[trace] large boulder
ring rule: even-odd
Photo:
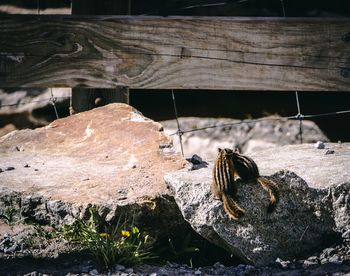
[[[5,212],[7,208],[15,208],[17,217],[41,223],[56,224],[68,223],[79,217],[85,217],[89,206],[96,206],[103,217],[110,222],[122,215],[137,216],[141,213],[146,224],[158,223],[157,229],[167,229],[183,221],[175,203],[169,196],[163,177],[165,173],[181,169],[185,161],[172,149],[171,140],[164,133],[161,125],[145,117],[132,107],[125,104],[113,104],[57,120],[45,127],[32,130],[14,131],[0,138],[0,211]],[[159,215],[167,211],[167,215]]]
[[[211,159],[215,158],[217,152],[217,148],[234,147],[240,148],[242,152],[249,153],[264,149],[293,144],[300,144],[299,125],[299,121],[293,120],[287,120],[277,116],[270,116],[257,121],[245,120],[244,121],[226,118],[199,118],[195,117],[179,118],[180,127],[182,131],[186,132],[182,137],[184,152],[187,157],[197,154],[206,159]],[[303,143],[312,143],[318,141],[328,141],[328,139],[313,121],[303,120]],[[177,124],[175,120],[161,121],[166,133],[170,135],[177,132]],[[180,152],[180,147],[179,140],[177,135],[172,135],[175,148]],[[199,131],[187,132],[195,129],[200,129]]]
[[[276,182],[280,190],[280,201],[275,211],[267,216],[266,211],[269,198],[267,192],[259,185],[255,183],[247,183],[237,180],[239,205],[246,210],[245,215],[237,221],[229,220],[223,209],[222,201],[214,200],[210,190],[210,184],[212,180],[212,163],[197,170],[183,170],[167,174],[165,178],[184,217],[198,233],[207,239],[231,252],[245,261],[258,265],[264,265],[274,261],[278,258],[285,260],[304,256],[323,248],[336,239],[340,234],[349,230],[350,220],[350,176],[348,172],[350,165],[350,144],[327,144],[327,148],[322,150],[316,148],[310,144],[283,147],[260,152],[252,157],[256,160],[262,175]]]

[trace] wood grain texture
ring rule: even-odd
[[[121,102],[129,104],[129,87],[118,87],[114,89],[102,89],[98,88],[96,89],[72,88],[72,93],[70,109],[70,113],[71,115],[76,113],[89,110],[95,107],[117,102]],[[72,14],[76,15],[99,14],[126,14],[129,12],[128,7],[131,0],[117,0],[119,1],[111,0],[72,0],[71,4],[72,10]]]
[[[350,44],[350,18],[338,19],[245,18],[141,17],[113,16],[1,16],[0,21],[0,87],[71,87],[114,88],[118,86],[127,86],[131,88],[192,89],[289,90],[302,90],[345,91],[350,90]]]

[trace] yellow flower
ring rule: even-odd
[[[122,230],[121,232],[123,237],[129,237],[130,236],[130,232],[126,230]]]
[[[100,233],[100,237],[108,237],[110,235],[107,233]]]

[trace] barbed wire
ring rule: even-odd
[[[303,144],[303,119],[308,118],[313,118],[327,116],[337,115],[341,114],[350,113],[350,110],[337,111],[333,112],[306,115],[302,114],[300,104],[298,91],[295,91],[295,96],[297,108],[297,114],[293,116],[283,117],[270,117],[260,118],[248,120],[244,120],[240,122],[231,123],[214,125],[186,130],[185,131],[181,130],[178,118],[177,109],[174,94],[172,90],[172,97],[175,113],[175,117],[178,130],[174,133],[169,136],[178,135],[180,143],[182,156],[184,156],[182,141],[182,136],[187,133],[198,131],[206,130],[207,129],[225,127],[238,125],[243,124],[249,124],[267,120],[299,120],[299,133],[300,143]],[[286,11],[285,7],[284,0],[280,0],[281,4],[283,17],[286,17]]]
[[[297,112],[296,119],[300,120],[299,121],[299,132],[300,142],[302,145],[303,141],[303,137],[302,139],[303,131],[303,126],[302,121],[304,117],[304,116],[301,112],[301,110],[299,100],[299,96],[298,91],[295,91],[295,94],[297,107],[298,114]]]
[[[316,114],[311,114],[305,115],[301,113],[300,103],[298,91],[295,91],[295,95],[297,108],[297,114],[293,116],[281,117],[266,117],[254,119],[243,120],[239,122],[211,125],[203,127],[186,130],[181,130],[177,109],[174,91],[172,89],[171,91],[174,113],[177,126],[177,131],[169,135],[178,135],[180,143],[182,157],[184,153],[182,141],[182,137],[184,134],[208,129],[225,127],[246,124],[250,124],[270,120],[299,120],[299,131],[300,143],[303,143],[303,119],[308,118],[313,118],[337,115],[350,113],[350,109],[346,110],[331,112]],[[0,108],[14,106],[45,102],[50,103],[53,107],[54,112],[57,119],[59,118],[56,103],[57,99],[70,99],[71,97],[56,97],[55,98],[51,87],[50,90],[51,98],[26,102],[19,102],[11,104],[2,104],[0,100]],[[232,62],[236,63],[257,64],[261,65],[294,67],[309,68],[308,66],[272,64],[264,64],[253,62],[249,62],[231,59],[216,57],[212,57],[197,55],[191,55],[190,58],[208,59]],[[217,2],[215,3],[193,5],[179,8],[183,10],[201,7],[210,7],[214,6],[227,5],[227,2]],[[133,50],[128,53],[144,55],[155,55],[164,56],[183,57],[182,54],[151,53],[140,52]],[[286,12],[284,0],[280,0],[281,4],[283,17],[286,17]],[[37,0],[37,12],[40,16],[40,0]],[[229,50],[225,49],[226,52],[238,52],[240,51]],[[209,50],[220,51],[224,51],[221,49],[209,49]],[[199,50],[208,50],[204,48],[192,48]],[[171,44],[171,46],[180,47],[184,47],[181,45],[175,45]],[[312,68],[315,69],[325,69],[329,70],[328,66],[327,68]],[[243,2],[246,0],[236,1],[239,2]],[[79,56],[74,58],[81,59]],[[32,55],[36,57],[41,55]],[[342,62],[342,59],[338,60]]]
[[[37,103],[41,103],[45,102],[48,103],[52,102],[52,97],[48,98],[39,100],[34,100],[22,102],[13,103],[9,104],[2,104],[1,99],[0,102],[0,109],[4,107],[8,107],[24,105],[28,105]],[[60,97],[54,97],[55,102],[57,102],[58,99],[70,99],[70,96],[62,96]]]
[[[57,111],[56,104],[55,104],[57,99],[54,97],[53,92],[51,87],[50,90],[50,95],[51,93],[50,101],[54,109],[55,115],[56,115],[56,119],[59,119],[59,116]]]
[[[184,157],[184,154],[182,140],[182,134],[184,133],[182,133],[178,119],[177,107],[176,104],[174,92],[175,91],[171,90],[173,105],[174,109],[174,113],[177,125],[178,130],[178,134],[180,143],[181,151],[182,156]]]
[[[259,122],[264,121],[274,120],[278,121],[289,120],[300,120],[300,117],[304,118],[302,119],[309,118],[314,118],[328,116],[338,115],[343,114],[350,113],[350,108],[349,110],[345,110],[318,114],[302,115],[300,116],[299,114],[291,116],[268,117],[265,117],[253,119],[248,119],[238,122],[221,124],[205,126],[206,127],[195,128],[187,130],[181,130],[181,129],[175,132],[170,134],[170,136],[178,135],[179,133],[182,135],[193,132],[206,130],[207,129],[216,128],[227,127],[244,124],[250,124]]]
[[[169,136],[180,135],[179,139],[182,140],[182,136],[187,133],[201,131],[214,128],[218,128],[227,127],[244,124],[251,124],[263,121],[272,121],[295,120],[316,118],[321,117],[325,117],[337,115],[350,114],[350,109],[323,113],[313,114],[302,114],[299,112],[295,115],[290,116],[268,117],[264,117],[253,119],[246,119],[239,122],[210,125],[198,128],[183,130],[181,128],[180,122],[178,114],[174,91],[172,89],[172,96],[174,109],[174,113],[177,126],[178,130],[175,132],[170,134]],[[51,90],[51,97],[45,99],[28,101],[24,102],[20,102],[9,104],[2,104],[0,100],[0,109],[5,107],[9,107],[46,102],[47,104],[51,103],[54,107],[54,111],[57,119],[59,117],[57,107],[57,100],[67,100],[71,98],[71,96],[67,96],[55,97]],[[183,145],[181,145],[181,151],[183,155]]]

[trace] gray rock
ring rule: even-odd
[[[330,257],[328,260],[328,262],[336,264],[341,264],[342,262],[342,261],[339,256],[335,256],[337,255]]]
[[[124,271],[125,270],[125,266],[118,264],[115,265],[115,270],[118,271]]]
[[[245,216],[235,222],[229,220],[223,209],[222,202],[213,199],[210,190],[212,164],[208,167],[195,171],[183,170],[166,175],[165,180],[172,191],[176,201],[184,217],[198,233],[210,241],[226,249],[243,260],[258,265],[264,265],[272,262],[278,258],[288,260],[302,256],[310,252],[321,249],[327,246],[325,242],[331,242],[336,233],[334,229],[340,232],[342,228],[349,224],[349,201],[348,196],[350,189],[349,179],[346,168],[350,162],[349,157],[347,161],[340,163],[335,160],[325,160],[332,163],[334,167],[326,168],[332,172],[327,177],[333,179],[333,186],[327,187],[326,179],[317,182],[317,185],[309,185],[300,177],[291,171],[281,170],[266,178],[274,180],[279,186],[281,197],[277,209],[270,215],[266,216],[266,208],[268,204],[268,195],[259,185],[247,184],[237,179],[238,193],[238,200],[241,207],[246,210]],[[322,170],[318,169],[320,175],[311,175],[317,171],[311,169],[315,164],[308,157],[308,162],[299,159],[296,163],[304,167],[304,174],[314,180],[322,179],[323,175]],[[306,144],[301,146],[285,147],[286,155],[295,158],[288,150],[295,150],[299,147],[305,148]],[[336,152],[341,156],[330,155],[326,158],[344,158],[346,150]],[[274,162],[283,166],[284,162],[275,157]],[[307,145],[312,149],[312,145]]]
[[[349,182],[342,185],[341,184],[330,187],[328,196],[329,195],[332,199],[332,206],[334,214],[334,218],[336,223],[337,229],[338,229],[342,232],[346,232],[350,225],[350,193],[349,195],[350,187],[350,180]],[[348,175],[349,171],[349,170],[348,169],[343,173]]]
[[[281,264],[279,265],[283,268],[288,268],[290,265],[290,261],[283,261],[282,259],[278,258],[276,259],[276,263]]]
[[[129,273],[129,274],[134,272],[133,268],[128,268],[124,270],[125,273]]]
[[[71,90],[70,88],[58,88],[44,89],[38,88],[40,89],[29,89],[13,91],[0,89],[0,120],[11,116],[14,118],[13,123],[17,125],[10,125],[2,131],[0,129],[0,136],[4,135],[17,128],[23,128],[43,126],[49,123],[56,116],[50,100],[52,91],[57,109],[59,114],[66,114],[68,110],[67,105],[69,101]],[[41,112],[36,111],[47,108],[53,112],[45,115]]]
[[[312,266],[318,265],[318,260],[316,259],[309,258],[306,260],[304,260],[303,265],[304,269],[305,268]]]
[[[315,144],[315,148],[318,149],[324,149],[325,148],[325,144],[321,141],[317,141]]]
[[[91,275],[99,275],[99,272],[95,269],[92,270],[88,273]]]
[[[350,182],[350,152],[350,143],[344,143],[340,144],[336,143],[326,143],[326,148],[331,148],[335,150],[335,154],[325,155],[324,151],[315,149],[312,144],[290,145],[285,146],[272,149],[268,149],[258,152],[249,155],[255,160],[258,165],[262,175],[270,175],[281,170],[289,170],[295,172],[296,174],[304,179],[309,187],[318,189],[334,187],[340,184]],[[328,197],[332,197],[332,190],[329,190]],[[338,193],[342,194],[345,192],[340,189]],[[341,201],[346,200],[345,196]],[[344,185],[345,191],[347,189]]]
[[[179,118],[181,129],[184,131],[203,128],[210,126],[222,126],[215,128],[209,128],[187,133],[182,136],[184,152],[186,157],[196,154],[200,156],[205,160],[212,159],[216,157],[218,147],[236,147],[240,148],[242,152],[249,153],[275,147],[292,144],[300,144],[299,133],[299,121],[288,120],[275,116],[263,118],[265,119],[261,121],[255,121],[247,120],[243,121],[234,119],[222,118],[218,119],[214,118],[199,118],[193,117]],[[303,143],[314,143],[318,141],[328,141],[328,139],[317,126],[313,121],[303,120]],[[166,134],[174,134],[177,130],[177,125],[175,120],[161,121]],[[179,140],[177,135],[172,135],[174,145],[177,151],[180,152],[180,147]]]

